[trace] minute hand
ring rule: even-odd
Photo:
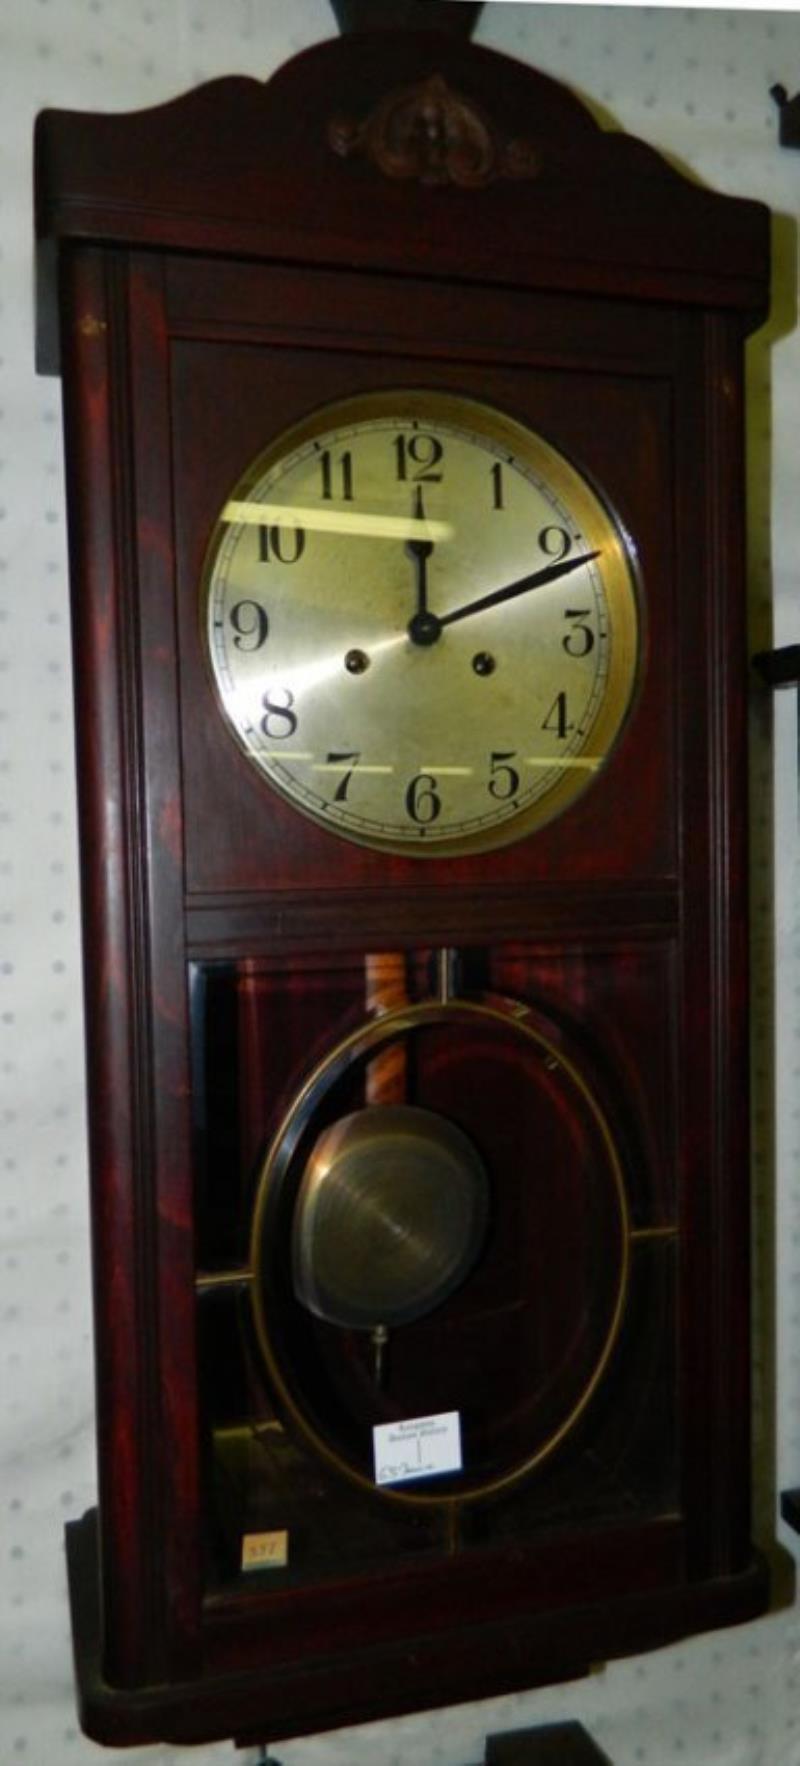
[[[601,554],[596,550],[554,563],[452,610],[438,618],[439,627],[445,627],[563,577],[589,563]]]

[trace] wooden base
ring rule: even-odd
[[[476,1651],[474,1627],[465,1624],[463,1632],[445,1639],[427,1638],[425,1649],[410,1653],[399,1644],[378,1643],[364,1667],[369,1688],[358,1703],[350,1672],[342,1674],[333,1659],[305,1658],[292,1669],[263,1667],[208,1680],[202,1678],[130,1688],[114,1687],[103,1678],[96,1510],[65,1528],[79,1717],[86,1734],[101,1744],[119,1746],[161,1741],[184,1745],[227,1738],[248,1746],[463,1701],[465,1694],[452,1662],[468,1647],[475,1655],[468,1697],[476,1699],[576,1678],[588,1673],[602,1651],[607,1659],[662,1646],[688,1634],[746,1621],[765,1611],[769,1583],[765,1564],[757,1553],[741,1575],[709,1584],[662,1589],[603,1608],[589,1607],[518,1618],[511,1624],[481,1626]],[[517,1766],[516,1737],[491,1737],[485,1766]],[[591,1766],[602,1754],[531,1754],[532,1765]],[[562,1726],[553,1747],[579,1744]],[[551,1746],[546,1731],[536,1745]]]

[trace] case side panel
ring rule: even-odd
[[[147,1166],[142,1109],[147,954],[141,878],[132,830],[140,815],[130,764],[136,709],[129,686],[130,620],[124,587],[129,553],[124,490],[129,477],[127,379],[124,360],[125,288],[123,263],[97,250],[77,250],[66,256],[62,270],[62,346],[72,595],[93,1233],[93,1265],[96,1324],[100,1531],[104,1673],[119,1684],[134,1684],[146,1677],[156,1635],[152,1562],[140,1549],[149,1527],[149,1497],[143,1446],[148,1434],[153,1342],[144,1290],[150,1249],[142,1181]]]

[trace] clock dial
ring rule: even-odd
[[[286,799],[332,831],[371,847],[423,856],[484,850],[516,840],[560,812],[587,788],[608,757],[632,701],[638,658],[637,596],[631,544],[592,486],[550,443],[490,407],[452,395],[395,390],[324,408],[257,458],[227,500],[212,536],[202,580],[208,654],[223,713],[249,759]]]

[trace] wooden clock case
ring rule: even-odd
[[[106,1743],[276,1738],[575,1676],[594,1662],[754,1615],[766,1605],[765,1571],[749,1540],[747,982],[743,341],[764,315],[768,282],[767,211],[699,189],[639,141],[602,130],[566,88],[494,53],[434,33],[379,34],[325,42],[287,64],[268,83],[224,78],[153,111],[121,116],[44,112],[36,129],[40,368],[63,376],[71,548],[89,1068],[99,1444],[99,1508],[67,1531],[81,1719]],[[552,1048],[568,1051],[602,1102],[629,1185],[632,1236],[624,1315],[607,1367],[575,1425],[504,1499],[410,1519],[332,1474],[324,1485],[325,1547],[305,1550],[303,1502],[286,1490],[289,1568],[241,1573],[241,1536],[273,1526],[284,1497],[247,1468],[221,1498],[216,1449],[229,1428],[281,1427],[244,1326],[201,1283],[241,1255],[257,1167],[280,1109],[319,1054],[362,1017],[364,956],[400,952],[414,1000],[427,997],[432,954],[462,952],[464,990],[519,1001]],[[337,840],[272,794],[237,750],[218,715],[199,633],[199,575],[214,519],[237,476],[265,443],[310,410],[363,389],[444,388],[485,399],[539,430],[597,482],[632,538],[640,575],[642,650],[635,704],[608,767],[568,811],[522,842],[482,856],[416,861]],[[542,1370],[525,1375],[534,1266],[553,1335],[583,1326],[569,1271],[589,1267],[575,1154],[538,1200],[513,1153],[513,1122],[501,1199],[506,1233],[476,1307],[445,1339],[428,1320],[415,1368],[447,1366],[484,1408],[508,1365],[505,1430],[525,1429],[546,1397]],[[285,1431],[302,1492],[318,1476],[311,1448]],[[480,1091],[473,1049],[455,1074],[459,1096]],[[483,1104],[492,1134],[506,1102]]]

